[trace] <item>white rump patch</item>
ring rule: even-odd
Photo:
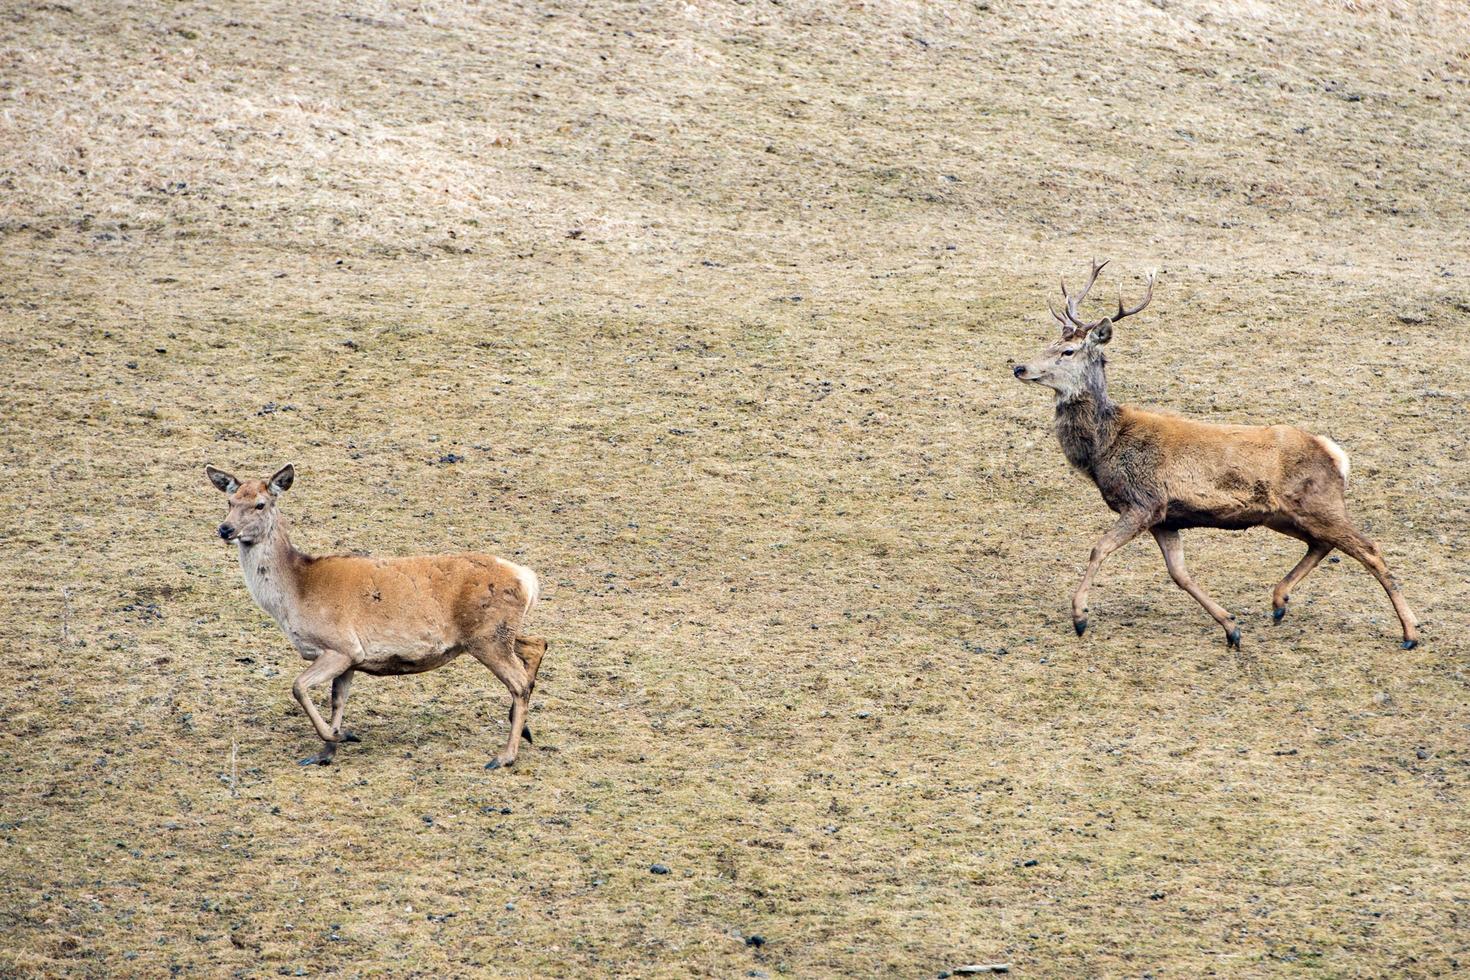
[[[524,613],[529,614],[539,599],[539,579],[535,572],[527,567],[509,562],[514,570],[523,592],[527,595],[527,604]]]
[[[1315,437],[1319,443],[1332,458],[1346,485],[1348,481],[1350,470],[1350,462],[1348,454],[1330,438],[1320,435]]]

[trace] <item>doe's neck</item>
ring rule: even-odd
[[[278,514],[266,536],[250,545],[239,544],[239,559],[248,589],[259,606],[284,626],[289,618],[289,611],[297,598],[298,584],[296,570],[310,558],[295,549],[290,540],[285,517]]]

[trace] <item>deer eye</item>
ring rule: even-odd
[[[256,511],[264,509],[266,503],[262,502],[257,502],[254,508]]]
[[[1062,356],[1067,357],[1073,356],[1076,350],[1072,348],[1068,348],[1062,352]]]

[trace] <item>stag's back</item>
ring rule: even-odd
[[[1213,424],[1124,406],[1120,408],[1118,437],[1106,463],[1098,468],[1097,481],[1110,505],[1143,499],[1165,506],[1169,526],[1242,528],[1270,522],[1277,515],[1322,505],[1323,498],[1340,501],[1345,484],[1346,454],[1329,440],[1289,425],[1255,426]]]

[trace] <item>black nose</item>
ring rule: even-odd
[[[1013,374],[1018,377],[1022,375],[1025,370],[1025,366],[1020,364],[1014,366],[1013,370]]]
[[[218,529],[218,533],[221,538],[227,541],[231,539],[235,534],[237,530],[230,524],[226,523],[220,525]]]

